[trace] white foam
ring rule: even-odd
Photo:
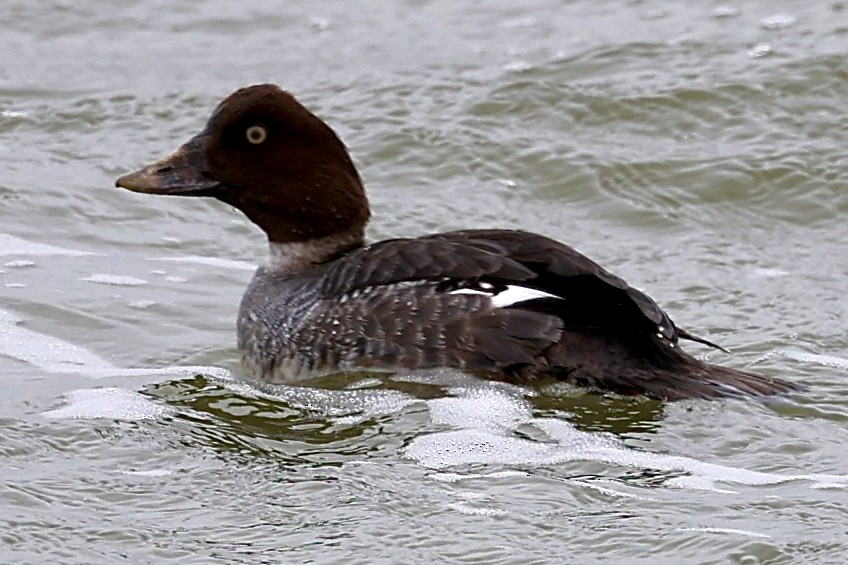
[[[256,265],[243,261],[224,259],[212,257],[194,256],[180,256],[178,257],[163,257],[149,258],[150,261],[162,261],[183,263],[196,264],[228,269],[254,271],[256,270]]]
[[[522,471],[516,471],[508,470],[506,471],[498,471],[490,473],[469,473],[465,474],[446,472],[439,472],[430,476],[435,480],[446,483],[454,483],[470,479],[487,478],[492,478],[497,479],[502,478],[525,477],[529,474]]]
[[[87,350],[54,337],[29,330],[20,325],[21,320],[7,311],[0,310],[0,354],[30,364],[49,373],[75,373],[102,372],[117,369],[114,365],[93,354]]]
[[[729,18],[738,16],[741,12],[737,7],[726,5],[721,5],[714,8],[711,13],[712,17],[717,18]]]
[[[41,413],[44,417],[52,419],[103,419],[133,421],[157,418],[172,412],[171,408],[154,402],[148,398],[136,392],[111,387],[94,389],[80,389],[69,392],[64,395],[66,405],[62,407]]]
[[[7,255],[51,256],[69,256],[73,257],[89,255],[94,255],[93,253],[59,247],[27,241],[8,234],[0,233],[0,256]]]
[[[780,356],[802,362],[808,363],[812,363],[840,369],[848,370],[848,359],[836,356],[817,354],[794,350],[781,350],[776,352]]]
[[[132,470],[122,471],[123,474],[135,476],[150,477],[156,478],[161,477],[173,475],[174,473],[173,471],[164,469],[152,469],[148,470]]]
[[[337,418],[339,423],[357,423],[367,419],[396,413],[406,406],[418,402],[415,398],[399,391],[379,389],[359,389],[331,390],[316,388],[285,385],[254,385],[246,382],[234,380],[226,384],[229,388],[243,394],[257,395],[283,401],[293,407]]]
[[[756,59],[757,58],[762,58],[772,54],[773,51],[771,46],[768,44],[760,43],[749,49],[748,53],[749,57]]]
[[[35,266],[35,262],[28,260],[14,260],[16,261],[11,261],[4,263],[3,267],[14,268],[23,268]]]
[[[563,420],[533,417],[529,403],[505,391],[479,389],[454,397],[427,401],[434,423],[450,426],[455,429],[415,437],[405,450],[405,455],[431,468],[440,469],[477,464],[497,466],[542,466],[577,461],[594,461],[612,465],[670,472],[682,472],[688,475],[669,479],[666,484],[676,487],[731,492],[718,487],[717,483],[730,483],[748,485],[772,485],[793,481],[809,481],[817,488],[848,488],[848,476],[807,474],[787,475],[755,471],[705,462],[693,458],[634,450],[608,434],[582,432]],[[528,435],[541,438],[527,439]]]
[[[522,398],[528,396],[533,396],[537,394],[534,390],[509,383],[483,380],[458,370],[449,368],[441,368],[429,370],[420,370],[408,373],[400,372],[390,376],[393,381],[416,383],[444,387],[455,391],[459,394],[481,388],[491,390],[497,389],[511,394],[514,398]]]
[[[147,284],[146,280],[138,278],[126,276],[107,274],[100,273],[96,274],[92,274],[90,277],[80,278],[81,281],[118,286],[139,286]]]
[[[789,276],[790,274],[789,272],[784,270],[773,268],[757,268],[753,270],[753,275],[757,277],[770,278],[777,278]]]
[[[231,373],[223,368],[202,366],[175,366],[159,368],[120,368],[84,348],[54,337],[27,329],[20,325],[22,320],[8,311],[0,310],[0,355],[26,363],[48,373],[77,374],[95,378],[123,376],[147,376],[167,374],[178,376],[189,376],[195,374],[201,374],[219,377],[226,377]]]
[[[631,493],[621,492],[608,488],[599,485],[594,482],[577,480],[576,479],[575,483],[580,485],[584,488],[594,490],[606,496],[612,496],[621,498],[638,499],[643,498]]]
[[[492,508],[491,501],[488,496],[482,493],[470,491],[461,491],[454,494],[461,499],[450,503],[449,502],[448,507],[462,514],[473,516],[505,516],[509,513],[505,510]]]
[[[779,13],[764,18],[759,22],[764,29],[775,30],[784,29],[790,27],[796,23],[797,19],[796,17],[785,13]]]
[[[510,430],[532,419],[528,403],[514,393],[497,389],[460,389],[455,392],[463,396],[439,398],[428,401],[431,417],[434,423],[469,429],[479,429],[483,430],[492,428]]]
[[[703,527],[701,528],[678,528],[678,531],[685,531],[709,533],[737,535],[756,538],[770,539],[773,536],[757,532],[747,530],[732,528]]]

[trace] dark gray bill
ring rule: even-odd
[[[205,136],[199,134],[169,156],[154,162],[135,172],[124,175],[116,180],[116,186],[136,192],[153,194],[176,195],[200,195],[219,186],[219,182],[205,175],[208,168],[205,153]]]

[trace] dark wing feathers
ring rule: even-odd
[[[484,354],[488,365],[496,367],[501,370],[520,365],[536,365],[541,362],[541,352],[561,338],[562,323],[556,318],[518,309],[498,309],[484,313],[471,320],[470,327],[474,350]],[[478,367],[483,370],[491,367]]]
[[[326,297],[339,296],[370,287],[425,280],[442,281],[486,281],[504,284],[517,284],[551,293],[566,299],[559,310],[546,312],[560,316],[568,327],[578,329],[598,329],[623,333],[636,332],[660,333],[674,344],[679,335],[672,321],[653,300],[572,248],[547,237],[517,230],[462,230],[418,238],[389,240],[356,250],[332,264],[323,279],[322,295]]]
[[[533,270],[506,256],[470,245],[466,242],[426,238],[389,240],[355,250],[340,260],[335,261],[326,273],[322,290],[324,296],[336,296],[369,287],[394,284],[409,281],[454,279],[459,280],[476,280],[483,278],[516,282],[526,281],[537,276]]]
[[[662,333],[665,338],[674,343],[679,336],[673,323],[664,311],[649,297],[574,249],[555,240],[536,234],[515,230],[463,230],[434,235],[429,237],[451,241],[463,241],[472,247],[504,255],[534,270],[536,277],[525,285],[560,296],[580,301],[585,311],[572,313],[574,327],[600,324],[604,326],[636,324],[627,328]],[[645,323],[639,324],[640,317]]]

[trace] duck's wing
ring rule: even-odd
[[[531,378],[548,372],[594,389],[645,395],[660,399],[709,398],[735,394],[773,394],[797,389],[796,385],[754,374],[705,364],[684,353],[677,345],[678,338],[701,340],[677,328],[666,313],[651,298],[566,245],[541,235],[511,230],[464,230],[411,239],[387,241],[353,251],[329,264],[323,275],[322,295],[338,305],[333,314],[359,321],[357,329],[362,351],[381,362],[415,368],[447,365],[488,372],[492,378]]]
[[[510,304],[514,308],[531,308],[558,316],[567,329],[581,330],[619,335],[652,334],[674,345],[681,337],[715,346],[678,328],[654,300],[571,247],[545,236],[517,230],[463,230],[410,239],[389,240],[356,250],[333,262],[323,278],[322,295],[337,296],[371,287],[414,281],[432,281],[441,283],[446,290],[477,290],[495,293],[508,289],[524,288],[548,293],[547,300],[537,295],[532,304]]]
[[[464,230],[438,234],[415,239],[390,240],[356,250],[334,263],[326,273],[322,291],[327,296],[337,296],[370,287],[425,280],[441,283],[445,290],[490,292],[494,294],[510,289],[528,289],[538,291],[531,306],[538,311],[543,310],[562,319],[566,328],[616,334],[645,333],[655,334],[672,343],[690,335],[679,331],[666,313],[649,297],[572,248],[547,237],[517,230]],[[527,308],[530,304],[510,303],[511,308]]]
[[[336,296],[368,288],[415,281],[456,281],[493,280],[520,283],[534,278],[538,275],[530,268],[502,253],[475,245],[470,242],[435,236],[422,238],[385,240],[370,246],[356,249],[339,258],[335,258],[323,275],[322,294],[326,296]]]
[[[571,247],[545,236],[517,230],[463,230],[430,236],[434,239],[461,242],[474,248],[507,258],[533,271],[536,276],[520,283],[525,286],[552,294],[565,300],[556,311],[563,319],[567,328],[620,333],[646,332],[655,334],[671,343],[676,343],[681,336],[688,339],[689,335],[679,331],[670,318],[654,300]]]

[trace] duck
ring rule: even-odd
[[[137,193],[215,198],[238,209],[267,235],[269,251],[266,262],[258,267],[242,299],[237,320],[237,340],[244,374],[250,379],[272,384],[289,384],[328,374],[368,371],[410,371],[449,368],[481,378],[530,386],[537,383],[564,381],[598,394],[637,395],[662,401],[785,394],[801,388],[792,382],[701,361],[681,348],[683,340],[718,346],[679,327],[653,299],[566,244],[542,235],[514,229],[469,229],[367,243],[364,234],[371,213],[363,182],[344,143],[331,127],[286,91],[273,84],[259,84],[236,90],[215,108],[203,129],[170,155],[116,179],[116,186]]]

